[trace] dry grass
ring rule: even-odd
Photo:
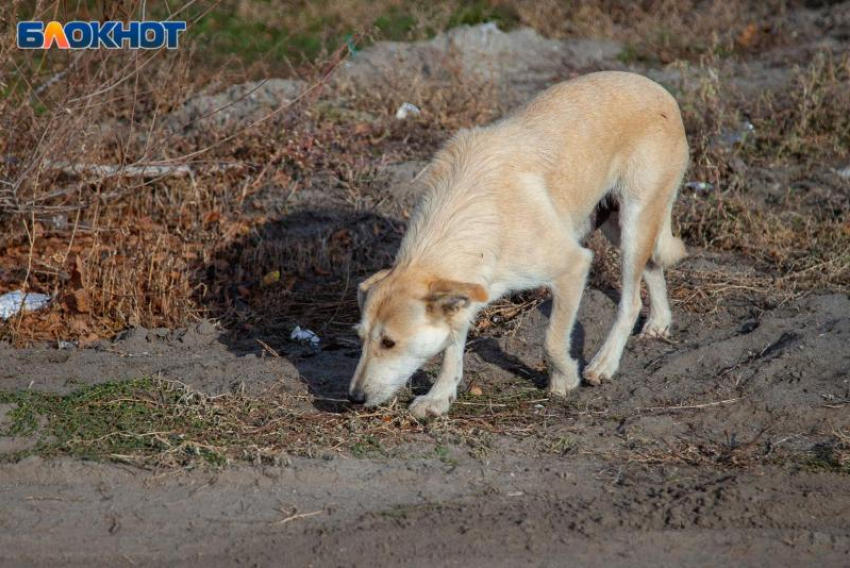
[[[729,251],[743,257],[756,271],[742,276],[726,276],[719,284],[741,286],[765,297],[771,294],[781,297],[813,289],[846,290],[850,284],[850,237],[846,203],[841,197],[849,182],[833,174],[833,168],[841,168],[846,156],[850,95],[845,85],[850,84],[850,57],[820,53],[793,72],[789,88],[768,93],[754,101],[741,101],[734,91],[717,84],[714,73],[707,73],[709,85],[700,84],[684,104],[689,131],[704,133],[695,137],[693,178],[710,181],[716,189],[706,194],[685,192],[676,217],[686,242],[713,251]],[[730,148],[713,142],[731,129],[741,129],[741,116],[748,116],[756,131],[752,139]],[[776,188],[773,175],[789,185]],[[816,192],[809,189],[815,184],[820,186]]]
[[[722,431],[702,430],[668,439],[636,433],[623,426],[653,415],[713,412],[719,407],[740,403],[738,398],[691,404],[638,408],[625,415],[617,415],[609,405],[547,399],[538,388],[518,383],[484,397],[462,394],[446,418],[419,421],[406,412],[408,394],[379,409],[352,408],[347,402],[290,393],[276,386],[256,397],[238,393],[210,396],[178,383],[151,378],[82,387],[68,396],[28,391],[0,392],[0,402],[10,409],[1,435],[31,440],[30,448],[0,457],[4,461],[15,461],[30,455],[53,456],[66,455],[121,462],[149,468],[189,468],[204,465],[218,466],[236,461],[277,466],[296,456],[330,459],[337,455],[377,459],[405,456],[436,457],[451,464],[446,448],[452,447],[484,461],[491,452],[509,447],[520,453],[577,454],[599,457],[619,463],[672,467],[685,466],[724,470],[774,465],[841,472],[850,472],[850,439],[846,430],[831,429],[809,451],[775,447],[766,428],[746,434]]]
[[[332,400],[320,401],[336,412],[318,412],[305,397],[289,394],[282,389],[272,389],[257,398],[236,393],[211,397],[176,383],[152,379],[90,386],[64,397],[28,391],[0,394],[1,402],[14,406],[6,435],[28,436],[35,440],[33,448],[4,458],[14,460],[34,452],[40,455],[69,455],[122,461],[146,466],[175,467],[200,463],[221,464],[235,459],[257,463],[282,463],[291,456],[323,457],[346,451],[358,457],[388,456],[411,440],[434,445],[457,444],[480,456],[488,451],[488,439],[495,435],[522,438],[538,436],[537,423],[542,415],[548,420],[572,411],[567,406],[555,403],[544,410],[539,391],[531,388],[492,398],[485,403],[462,396],[452,413],[452,420],[417,421],[398,404],[366,411],[346,411],[349,404]]]
[[[355,109],[347,113],[338,110],[335,101],[346,93],[321,94],[326,78],[348,50],[345,45],[325,61],[301,67],[300,75],[308,79],[309,96],[256,124],[235,124],[236,133],[212,130],[190,138],[169,130],[167,114],[201,86],[222,81],[215,73],[187,73],[190,57],[164,53],[145,56],[128,52],[86,53],[75,57],[69,89],[40,91],[30,78],[41,77],[34,60],[7,52],[5,64],[17,70],[2,115],[16,135],[5,140],[0,221],[5,227],[0,258],[0,292],[20,288],[46,292],[58,299],[51,312],[20,317],[0,328],[0,334],[20,342],[61,337],[90,340],[130,326],[176,326],[202,314],[232,321],[241,304],[262,305],[296,317],[309,310],[316,319],[344,308],[350,316],[350,281],[391,261],[391,255],[368,252],[375,241],[397,238],[401,229],[384,219],[355,219],[353,227],[334,225],[331,231],[289,238],[279,217],[270,219],[258,194],[276,191],[291,195],[320,184],[350,204],[362,200],[379,176],[379,164],[429,153],[451,129],[493,119],[498,111],[474,84],[448,91],[433,83],[404,81],[404,91],[350,103]],[[401,129],[391,118],[400,98],[429,107],[429,118]],[[68,171],[66,164],[104,164],[117,166],[117,176]],[[138,177],[127,173],[145,167],[160,168],[162,175]],[[272,272],[282,276],[273,286],[260,286]],[[309,300],[309,309],[296,307]]]
[[[732,302],[766,307],[811,290],[850,290],[850,230],[846,181],[834,176],[850,145],[850,56],[824,52],[798,55],[789,88],[767,89],[757,97],[744,97],[730,78],[737,61],[792,42],[786,3],[659,2],[447,2],[426,8],[399,0],[298,3],[221,2],[247,21],[269,20],[292,36],[308,37],[317,20],[328,20],[309,59],[288,52],[284,61],[211,56],[204,67],[208,36],[189,37],[179,53],[92,52],[31,57],[13,51],[12,26],[0,26],[0,119],[5,135],[0,144],[0,293],[21,288],[53,295],[51,309],[0,323],[0,339],[22,344],[45,339],[95,340],[130,326],[177,327],[200,317],[217,317],[231,330],[289,331],[295,322],[318,330],[327,339],[346,334],[357,316],[354,282],[391,262],[404,224],[373,212],[381,202],[385,164],[429,157],[445,138],[460,127],[486,123],[503,114],[497,86],[473,81],[452,67],[437,81],[401,71],[392,83],[372,93],[328,85],[328,76],[347,54],[349,31],[372,32],[359,45],[384,37],[422,39],[454,23],[496,18],[505,26],[529,25],[552,37],[610,37],[626,43],[625,61],[657,64],[681,71],[678,91],[694,159],[688,180],[709,182],[712,192],[683,190],[675,214],[678,229],[700,261],[721,259],[695,270],[687,264],[668,272],[675,308],[711,313]],[[276,464],[291,455],[387,456],[411,441],[461,445],[477,456],[486,456],[495,437],[533,442],[529,447],[554,454],[607,452],[563,430],[573,420],[590,427],[612,421],[611,411],[540,399],[540,391],[524,382],[487,397],[461,396],[448,419],[417,423],[400,405],[359,413],[340,403],[273,390],[258,398],[233,394],[213,398],[174,383],[146,380],[87,388],[66,398],[29,392],[0,394],[2,401],[16,405],[16,428],[41,440],[33,451],[109,458],[149,466],[181,466],[237,460]],[[187,134],[169,130],[167,116],[191,97],[254,76],[267,76],[270,68],[297,76],[309,85],[305,97],[275,109],[259,123],[243,122]],[[616,459],[658,465],[736,468],[769,462],[760,436],[742,442],[734,439],[623,440]],[[539,289],[498,301],[482,314],[475,332],[488,336],[513,333],[517,319],[547,298]],[[837,429],[809,466],[847,469],[848,433]],[[617,254],[595,236],[590,241],[598,256],[593,284],[609,288],[618,281]],[[421,118],[399,123],[392,116],[402,100],[427,110]],[[756,135],[736,144],[717,143],[748,119]],[[116,165],[119,175],[67,170],[67,164]],[[0,22],[13,21],[23,2],[0,6]],[[37,14],[61,13],[64,2],[41,1]],[[159,167],[159,175],[131,176],[132,168]],[[118,12],[134,13],[136,2],[113,3]],[[375,14],[390,15],[376,27]]]
[[[49,311],[13,319],[0,326],[0,337],[22,343],[38,339],[95,339],[132,325],[174,327],[205,315],[244,327],[288,325],[294,321],[343,329],[356,318],[352,282],[389,262],[403,228],[398,222],[361,212],[373,205],[384,163],[427,158],[444,138],[459,127],[485,123],[502,114],[494,85],[477,84],[457,74],[436,82],[401,74],[395,84],[374,94],[324,87],[327,75],[348,51],[331,42],[337,31],[370,28],[375,13],[412,16],[404,37],[425,37],[455,22],[497,17],[505,26],[527,24],[550,36],[610,36],[628,43],[627,58],[664,63],[683,70],[679,92],[694,157],[690,178],[710,182],[716,189],[707,194],[684,191],[675,215],[681,232],[692,247],[727,254],[753,270],[672,270],[672,294],[682,308],[711,311],[729,297],[761,302],[778,301],[810,289],[847,289],[850,279],[850,232],[837,178],[821,197],[794,188],[838,164],[848,144],[850,105],[847,56],[801,56],[791,89],[766,92],[758,99],[744,100],[724,76],[732,60],[790,42],[785,4],[660,2],[632,3],[483,3],[471,13],[452,1],[424,11],[404,2],[387,1],[375,7],[351,0],[282,10],[281,3],[224,2],[217,9],[232,9],[247,20],[268,19],[269,9],[283,14],[273,24],[302,35],[321,17],[329,21],[320,61],[291,62],[290,69],[312,86],[307,97],[261,121],[185,136],[169,131],[165,117],[193,94],[233,79],[234,72],[198,67],[194,53],[204,51],[206,36],[189,38],[180,53],[91,52],[80,55],[53,54],[39,60],[0,46],[0,63],[6,71],[0,118],[9,135],[0,142],[0,293],[19,288],[49,293],[57,299]],[[68,172],[58,165],[80,163],[140,167],[186,168],[190,175],[131,176]],[[528,294],[490,309],[479,327],[488,334],[540,300],[540,294]],[[714,142],[746,117],[756,126],[755,140],[728,148]],[[616,282],[616,255],[598,243],[598,285]],[[401,124],[391,118],[399,101],[409,101],[428,109],[427,118]],[[765,194],[761,174],[780,171],[780,191]],[[302,205],[332,209],[316,219],[297,210]],[[60,2],[39,2],[39,15],[60,9]],[[301,193],[319,190],[327,201],[303,199]],[[2,18],[11,21],[20,4],[5,6]],[[12,31],[6,31],[1,45],[13,45]],[[138,6],[127,1],[121,9],[130,14]]]
[[[653,0],[634,2],[603,0],[592,2],[546,0],[532,3],[519,2],[511,3],[520,22],[534,28],[551,37],[607,37],[627,43],[625,58],[666,65],[679,60],[697,61],[701,58],[751,53],[779,45],[788,35],[787,10],[792,3],[774,0],[767,2],[725,2],[718,0],[703,2],[692,0]]]

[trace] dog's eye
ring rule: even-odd
[[[392,340],[386,337],[382,339],[381,344],[382,348],[390,349],[394,347],[396,343]]]

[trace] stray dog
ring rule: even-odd
[[[477,312],[487,303],[513,291],[547,285],[553,293],[553,308],[544,346],[550,370],[549,392],[562,397],[580,384],[578,364],[569,354],[571,332],[593,256],[582,244],[583,238],[596,226],[622,251],[622,293],[614,323],[602,347],[583,372],[585,381],[593,386],[613,377],[641,308],[640,283],[642,276],[648,288],[651,309],[641,335],[666,338],[672,323],[663,270],[687,255],[682,241],[671,234],[671,210],[688,162],[688,148],[680,111],[674,98],[660,85],[637,74],[599,71],[548,88],[512,116],[487,127],[459,131],[439,152],[422,176],[426,189],[417,205],[392,268],[379,271],[358,286],[358,300],[363,318],[356,328],[364,347],[349,389],[349,400],[373,406],[389,400],[429,358],[443,351],[443,366],[429,393],[415,398],[409,409],[417,418],[446,414],[461,382],[466,333]]]

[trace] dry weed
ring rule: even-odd
[[[435,80],[399,72],[397,80],[373,93],[324,88],[328,75],[357,38],[338,44],[327,34],[320,61],[288,66],[311,85],[309,95],[259,121],[187,136],[168,130],[165,117],[198,92],[216,90],[234,79],[234,73],[197,65],[207,37],[189,38],[179,53],[84,52],[25,55],[13,50],[13,26],[1,27],[0,64],[4,70],[0,114],[5,135],[0,142],[0,293],[19,288],[50,293],[56,299],[50,311],[15,318],[0,326],[0,337],[23,343],[36,339],[74,338],[88,340],[134,325],[174,327],[204,315],[244,326],[318,323],[342,331],[356,316],[352,282],[390,262],[403,228],[400,223],[364,212],[373,206],[385,163],[426,158],[457,128],[486,123],[503,114],[496,86],[472,81],[457,71]],[[227,3],[246,19],[268,19],[265,10],[281,14],[275,21],[295,34],[305,32],[322,16],[334,30],[369,30],[375,14],[412,15],[406,37],[426,37],[452,23],[497,16],[504,25],[529,24],[551,36],[609,36],[632,45],[626,56],[674,64],[681,72],[680,97],[694,158],[689,178],[711,183],[715,190],[706,194],[684,190],[674,217],[691,248],[727,254],[737,270],[671,270],[671,294],[683,308],[711,311],[726,298],[775,302],[812,289],[846,289],[850,283],[850,232],[840,185],[828,186],[820,194],[794,189],[803,181],[828,173],[847,154],[850,108],[848,57],[824,53],[800,62],[791,88],[746,101],[727,78],[730,60],[782,43],[788,25],[784,3],[596,2],[575,4],[493,2],[475,14],[451,1],[428,9],[393,0],[374,6],[349,0],[330,4]],[[480,331],[489,333],[541,301],[542,294],[532,293],[495,305],[480,322]],[[594,239],[597,261],[596,285],[616,284],[616,252]],[[729,148],[715,142],[747,119],[755,126],[754,140]],[[399,124],[391,118],[402,100],[427,109],[421,118]],[[1,20],[12,22],[25,6],[14,1],[0,9]],[[33,13],[62,15],[63,3],[41,1]],[[780,191],[764,192],[763,172],[778,172]],[[112,4],[116,14],[132,15],[139,6],[130,1]],[[117,175],[70,165],[114,165]],[[134,168],[160,168],[157,175],[130,175]]]

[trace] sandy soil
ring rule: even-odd
[[[468,566],[564,565],[613,566],[655,565],[704,566],[847,565],[850,540],[846,515],[850,502],[847,478],[807,473],[790,476],[771,469],[742,473],[701,472],[690,468],[663,471],[612,465],[584,459],[533,458],[505,453],[484,462],[458,456],[456,465],[420,459],[382,461],[341,459],[326,461],[300,459],[283,468],[233,467],[215,474],[198,472],[156,475],[125,468],[66,460],[46,462],[36,457],[0,470],[4,509],[15,513],[0,518],[0,561],[5,565],[226,565],[363,566],[367,565]]]
[[[421,565],[496,566],[576,564],[585,566],[850,565],[850,475],[815,458],[836,448],[835,432],[850,428],[850,299],[847,294],[821,292],[779,303],[739,300],[703,316],[675,309],[674,342],[630,339],[617,380],[597,388],[581,387],[567,403],[566,417],[551,421],[541,403],[537,436],[494,436],[486,452],[472,452],[459,441],[437,456],[433,447],[414,439],[385,456],[332,452],[319,459],[293,458],[276,468],[234,464],[219,470],[151,471],[110,464],[30,457],[16,463],[0,462],[0,565],[182,565]],[[317,353],[284,337],[225,330],[204,320],[187,330],[134,329],[85,349],[58,349],[52,344],[17,350],[0,343],[0,389],[67,393],[84,384],[149,376],[179,381],[212,395],[240,390],[260,397],[269,386],[321,398],[343,398],[359,352],[352,333],[323,330],[323,350]],[[468,349],[465,375],[488,395],[546,383],[541,344],[550,304],[544,301],[509,324],[473,338]],[[497,48],[509,62],[501,72],[517,99],[527,96],[565,68],[622,67],[610,42],[559,43],[522,31],[512,42],[498,35]],[[591,358],[613,319],[618,292],[612,287],[589,288],[580,310],[573,350],[583,363]],[[329,193],[303,191],[297,219],[300,233],[277,228],[289,238],[375,221],[348,210]],[[397,224],[414,197],[409,182],[423,164],[414,162],[387,166],[385,182],[372,197],[376,217]],[[376,82],[381,64],[400,48],[379,44],[346,71],[345,80]],[[694,249],[681,270],[751,270],[735,256]],[[782,54],[769,54],[740,80],[783,84],[788,70],[773,63]],[[434,50],[448,49],[436,39],[423,51],[401,51],[406,60],[428,66]],[[550,53],[542,67],[528,72],[515,50]],[[0,435],[0,455],[27,448],[33,440]],[[540,440],[567,441],[562,451],[554,451]],[[374,245],[391,253],[397,237]],[[675,81],[670,71],[655,71],[656,79]],[[306,411],[325,411],[304,396]],[[472,56],[463,64],[477,70],[480,62]],[[268,343],[280,356],[274,356],[256,340]],[[0,427],[9,410],[0,406]]]
[[[460,443],[437,457],[430,446],[413,441],[386,457],[357,458],[349,454],[331,454],[319,459],[294,458],[284,467],[229,466],[220,471],[149,472],[123,466],[36,457],[0,466],[0,565],[232,564],[275,565],[284,557],[289,565],[550,565],[568,562],[580,565],[802,565],[843,566],[850,561],[850,476],[798,466],[797,459],[828,442],[830,429],[848,426],[850,303],[846,295],[815,295],[759,315],[743,313],[722,319],[680,316],[675,344],[631,340],[619,379],[600,388],[581,388],[570,403],[583,410],[572,419],[540,424],[553,440],[568,437],[573,451],[556,456],[516,437],[495,438],[484,456],[473,455]],[[266,383],[327,397],[342,397],[358,353],[354,347],[314,355],[298,347],[280,359],[241,351],[205,324],[186,332],[137,331],[98,349],[62,351],[46,348],[3,352],[2,384],[65,391],[82,382],[155,374],[184,381],[212,393],[230,390],[239,382],[259,393]],[[547,307],[545,303],[522,319],[514,334],[473,342],[467,362],[467,375],[490,394],[527,381],[543,381],[541,341]],[[615,308],[611,297],[591,289],[582,307],[576,345],[585,361],[599,343]],[[699,466],[665,458],[670,448],[730,451],[727,465]],[[0,437],[0,449],[20,449],[26,440]]]

